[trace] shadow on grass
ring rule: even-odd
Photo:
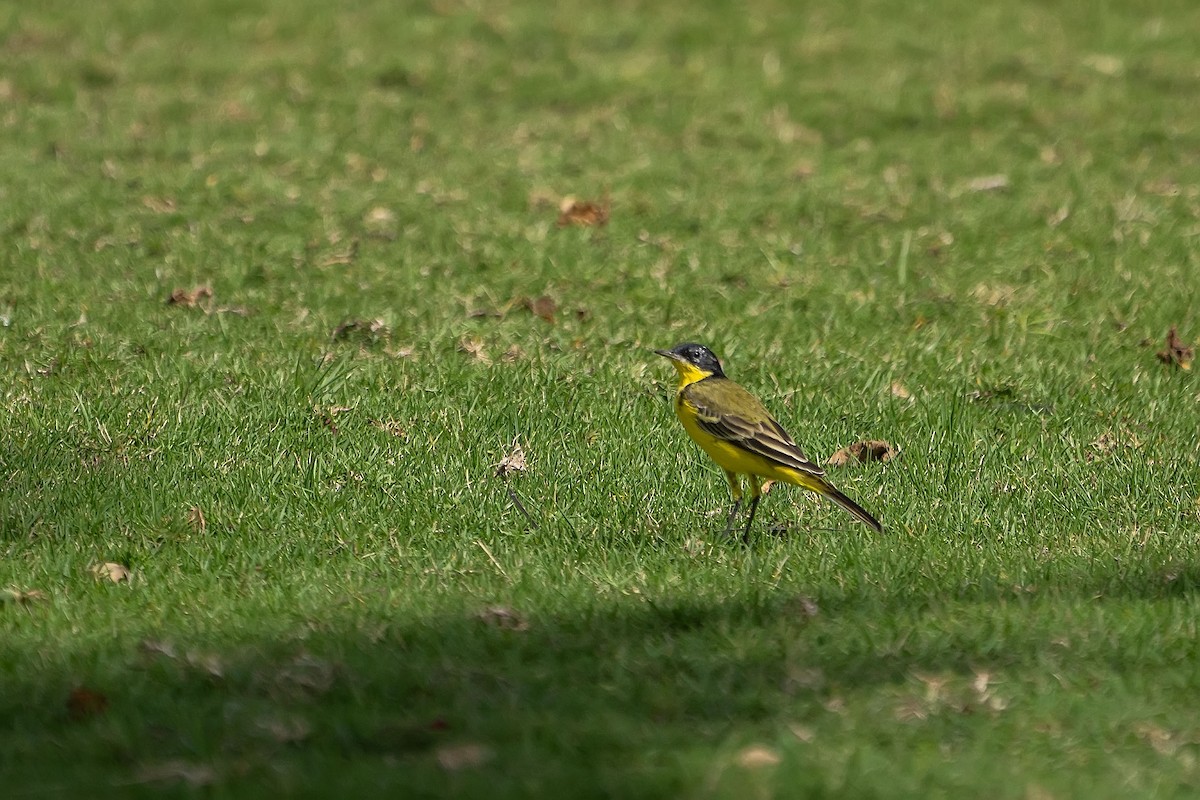
[[[900,687],[919,673],[970,675],[981,667],[1017,674],[1042,664],[1063,605],[1170,599],[1192,594],[1200,584],[1200,568],[1166,576],[1155,573],[1112,575],[1040,595],[978,589],[935,601],[917,592],[859,593],[817,599],[766,594],[713,601],[630,601],[542,617],[483,606],[476,612],[403,619],[383,600],[284,632],[239,633],[223,642],[178,631],[113,643],[111,649],[46,658],[59,645],[44,642],[26,652],[4,646],[7,682],[0,752],[13,796],[36,796],[90,785],[149,788],[174,784],[213,785],[237,794],[263,791],[299,795],[404,789],[411,795],[652,797],[694,793],[719,762],[748,742],[777,739],[790,723],[821,724],[834,701]],[[1074,668],[1141,669],[1152,665],[1104,644],[1070,654]],[[80,685],[100,698],[68,699]],[[18,670],[20,662],[53,666]]]

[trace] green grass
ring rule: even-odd
[[[814,3],[709,4],[446,2],[79,4],[56,1],[0,9],[0,590],[0,776],[14,797],[207,792],[217,796],[718,797],[1192,797],[1200,790],[1200,603],[1197,380],[1154,359],[1169,327],[1200,340],[1195,285],[1200,218],[1199,11],[1193,3]],[[885,523],[877,536],[831,506],[786,486],[765,499],[751,546],[721,539],[725,480],[686,439],[671,414],[672,369],[649,351],[688,339],[708,343],[816,458],[862,438],[885,438],[903,451],[896,462],[835,471],[833,480]],[[609,225],[558,229],[562,196],[611,202]],[[493,468],[519,436],[530,465],[510,481],[537,528],[517,508]],[[110,561],[132,569],[130,582],[96,580],[90,567]],[[558,306],[552,322],[529,312],[519,299],[549,295]],[[212,288],[194,309],[165,302],[175,289]]]

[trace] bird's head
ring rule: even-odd
[[[682,383],[686,384],[712,376],[724,377],[724,373],[719,360],[711,350],[703,345],[692,343],[683,343],[669,350],[654,350],[656,354],[670,359],[678,372]]]

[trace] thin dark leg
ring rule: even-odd
[[[751,527],[760,498],[760,495],[755,495],[752,499],[749,510],[748,519],[743,534],[743,539],[744,543],[748,544]]]
[[[734,520],[741,506],[743,495],[739,479],[737,475],[729,470],[725,470],[725,474],[730,487],[731,494],[734,500],[734,503],[730,511],[723,536],[729,536],[731,532]]]
[[[727,524],[723,536],[729,536],[731,532],[733,523],[740,508],[742,502],[740,496],[733,505],[727,519]]]

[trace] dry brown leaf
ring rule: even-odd
[[[1165,364],[1172,365],[1185,370],[1190,370],[1192,360],[1194,356],[1193,348],[1185,345],[1179,338],[1176,326],[1171,326],[1166,341],[1166,349],[1155,354],[1158,360]]]
[[[494,755],[493,749],[478,743],[461,743],[452,745],[447,745],[436,748],[435,757],[439,766],[446,771],[453,772],[479,767],[491,760]]]
[[[542,319],[552,324],[555,322],[555,315],[558,309],[557,302],[551,297],[547,295],[543,295],[533,299],[525,298],[522,303],[523,307]]]
[[[107,696],[100,692],[80,686],[73,689],[68,696],[66,703],[67,712],[72,720],[81,720],[102,714],[107,711],[109,704]]]
[[[327,267],[345,265],[353,263],[357,255],[359,247],[359,240],[356,238],[351,240],[348,246],[342,250],[331,253],[319,262],[319,267]]]
[[[194,506],[189,509],[186,517],[188,524],[197,531],[203,533],[207,525],[205,516],[202,510],[199,506]]]
[[[879,461],[885,463],[895,458],[899,451],[891,444],[882,440],[868,440],[857,442],[839,450],[829,457],[826,463],[831,466],[840,467],[855,463],[864,463],[874,461]]]
[[[379,206],[372,209],[365,215],[364,220],[367,224],[374,225],[381,225],[393,222],[396,218],[395,214],[392,210],[381,206]]]
[[[762,745],[751,745],[740,751],[736,758],[738,765],[747,769],[760,769],[774,766],[780,763],[781,758],[777,751]]]
[[[514,439],[509,452],[496,466],[496,476],[506,478],[513,474],[527,471],[527,462],[525,454],[518,437]]]
[[[177,207],[176,201],[172,198],[166,197],[145,196],[142,199],[143,206],[156,213],[162,214],[171,213],[175,211]]]
[[[1070,212],[1070,207],[1067,205],[1061,205],[1059,209],[1050,215],[1046,220],[1049,227],[1056,228],[1068,219]]]
[[[37,589],[26,590],[22,590],[15,588],[9,588],[0,593],[0,603],[14,603],[20,605],[25,605],[46,600],[48,597],[45,592]]]
[[[522,631],[527,630],[529,626],[525,619],[514,610],[506,606],[494,605],[484,609],[476,615],[481,621],[493,627],[507,630]]]
[[[492,362],[486,351],[486,347],[482,339],[477,337],[463,336],[459,341],[457,345],[457,350],[471,357],[476,362],[486,365]]]
[[[1137,736],[1148,744],[1157,752],[1163,755],[1174,755],[1184,742],[1169,730],[1150,722],[1140,722],[1134,726],[1134,731]]]
[[[580,201],[571,196],[566,196],[560,203],[557,224],[560,228],[571,225],[580,226],[602,226],[606,224],[610,215],[610,206],[606,198],[602,205],[591,201]]]
[[[393,240],[398,234],[396,223],[396,216],[393,211],[385,207],[374,207],[364,218],[364,227],[368,234],[376,239]]]
[[[1097,455],[1088,459],[1093,461],[1096,456],[1108,455],[1120,448],[1139,449],[1143,446],[1140,438],[1133,432],[1123,429],[1119,431],[1107,430],[1091,442],[1091,446]]]
[[[371,424],[380,430],[388,433],[398,438],[403,438],[407,437],[407,432],[403,425],[397,421],[393,420],[372,420]]]
[[[806,743],[810,743],[814,741],[816,737],[816,732],[810,727],[796,723],[792,723],[787,726],[791,733],[801,742]]]
[[[1107,54],[1092,54],[1085,57],[1082,63],[1099,73],[1108,77],[1116,76],[1122,73],[1124,69],[1124,62],[1120,57]]]
[[[191,289],[177,288],[173,290],[167,302],[168,305],[175,305],[188,308],[196,307],[202,300],[211,300],[214,296],[212,288],[206,285],[201,285]]]
[[[1184,189],[1176,182],[1168,178],[1162,178],[1145,182],[1142,186],[1142,191],[1162,197],[1177,197],[1184,193]]]
[[[907,388],[903,384],[898,381],[892,381],[890,389],[892,396],[902,400],[907,400],[911,399],[911,394]]]
[[[335,328],[331,335],[333,341],[356,341],[361,345],[375,345],[388,340],[391,334],[390,329],[382,319],[372,320],[353,320],[342,323]]]
[[[967,184],[967,190],[971,192],[987,192],[1008,190],[1010,184],[1009,177],[1004,174],[996,174],[994,175],[981,176],[971,179]]]
[[[100,580],[107,579],[114,583],[128,582],[131,577],[131,571],[125,566],[116,562],[104,562],[104,563],[93,565],[90,570],[96,578]]]
[[[334,435],[338,435],[340,431],[335,421],[337,415],[346,411],[352,410],[351,407],[333,406],[323,407],[318,405],[313,407],[313,412],[317,419]]]

